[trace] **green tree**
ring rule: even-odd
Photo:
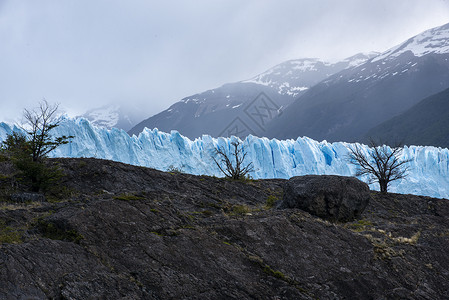
[[[60,172],[57,167],[48,166],[47,159],[49,153],[61,145],[68,143],[73,136],[52,137],[50,131],[58,126],[60,121],[57,116],[58,105],[49,105],[47,101],[43,100],[37,109],[32,110],[24,109],[24,116],[26,123],[23,127],[24,133],[13,132],[7,136],[6,140],[2,143],[1,152],[8,157],[20,172],[20,178],[31,185],[31,191],[38,192],[46,189],[61,177]]]
[[[0,149],[1,149],[3,153],[9,156],[14,156],[31,154],[30,149],[31,151],[30,146],[25,135],[21,133],[17,132],[13,132],[12,134],[8,134],[6,139],[2,144]]]

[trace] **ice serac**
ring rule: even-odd
[[[168,133],[161,132],[156,129],[146,129],[137,136],[129,136],[125,131],[117,129],[108,129],[94,126],[87,120],[82,118],[74,119],[65,118],[53,132],[54,136],[65,135],[75,135],[71,143],[61,146],[51,154],[55,157],[93,157],[114,160],[130,164],[166,170],[171,166],[179,168],[188,173],[221,176],[220,172],[213,160],[214,150],[217,146],[229,153],[233,138],[215,138],[205,135],[192,141],[175,131]],[[325,141],[319,142],[306,137],[300,137],[295,140],[282,140],[262,138],[248,136],[243,142],[247,154],[248,162],[253,162],[255,171],[250,174],[254,179],[267,178],[289,178],[293,176],[312,174],[342,175],[349,176],[353,175],[356,170],[354,166],[347,163],[348,150],[351,144],[340,142],[329,143]],[[449,198],[449,150],[445,148],[406,146],[403,152],[403,159],[411,159],[410,165],[410,175],[405,179],[393,183],[389,189],[393,192],[422,195],[444,198]],[[20,128],[0,122],[0,141],[4,140],[7,134],[13,131],[20,131]],[[363,150],[367,151],[367,146],[362,145]],[[377,189],[376,185],[371,185],[371,189]]]

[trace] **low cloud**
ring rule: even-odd
[[[59,102],[72,116],[111,102],[133,103],[142,106],[148,117],[166,108],[183,97],[231,82],[247,79],[284,60],[306,57],[317,57],[331,59],[343,58],[362,51],[383,51],[424,30],[449,22],[449,1],[391,0],[365,1],[354,0],[328,1],[240,1],[236,0],[206,1],[57,1],[21,1],[7,0],[0,2],[0,86],[0,120],[10,120],[19,117],[23,108],[32,106],[44,97],[51,102]]]

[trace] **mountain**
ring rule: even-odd
[[[192,139],[207,134],[214,136],[227,136],[234,135],[243,137],[249,134],[258,135],[263,135],[267,123],[280,114],[297,97],[303,94],[312,86],[333,74],[361,63],[376,55],[374,52],[367,54],[358,54],[339,62],[333,63],[327,62],[317,59],[301,59],[286,61],[250,79],[239,82],[226,84],[218,88],[210,90],[185,98],[171,106],[166,110],[141,122],[129,131],[129,135],[141,133],[144,128],[157,128],[163,131],[177,130],[184,135]]]
[[[288,95],[293,97],[297,97],[314,85],[333,74],[337,73],[344,69],[354,67],[363,63],[369,59],[380,54],[372,51],[371,53],[360,53],[345,59],[341,61],[332,63],[313,58],[300,59],[290,60],[280,64],[248,80],[242,81],[243,83],[248,82],[271,87],[276,90],[282,95]]]
[[[228,153],[233,149],[231,146],[232,138],[221,138],[215,139],[206,135],[193,141],[181,135],[177,132],[165,133],[155,130],[145,130],[138,136],[130,137],[126,132],[114,128],[110,130],[94,126],[85,119],[66,119],[52,132],[56,136],[71,135],[75,136],[71,143],[59,147],[51,153],[55,157],[93,157],[113,160],[135,165],[155,168],[165,171],[171,167],[175,167],[187,173],[202,175],[223,176],[213,160],[216,146]],[[283,140],[260,138],[249,136],[244,140],[243,145],[247,154],[247,159],[253,163],[254,169],[250,174],[254,179],[279,178],[289,178],[306,174],[354,176],[356,168],[348,163],[347,158],[350,144],[337,142],[333,143],[323,142],[318,142],[309,138],[299,138],[295,140]],[[405,148],[403,154],[405,159],[411,159],[409,166],[411,171],[406,179],[393,182],[390,188],[392,192],[407,193],[437,197],[449,198],[449,149],[440,149],[433,147],[421,147],[411,146]],[[12,127],[5,123],[0,123],[0,142],[5,139],[7,134],[20,129]],[[377,189],[377,185],[371,185],[371,189]]]
[[[216,136],[227,135],[227,130],[236,126],[240,126],[240,128],[235,130],[234,135],[240,135],[256,134],[258,128],[246,118],[245,109],[251,102],[259,96],[265,101],[270,101],[271,107],[275,110],[276,114],[292,102],[294,98],[290,96],[278,94],[275,90],[269,87],[253,83],[233,83],[226,84],[219,88],[211,90],[185,98],[169,107],[170,108],[141,122],[128,131],[129,135],[138,134],[145,128],[157,128],[163,131],[167,131],[176,130],[193,139],[199,137],[203,134],[208,134]]]
[[[81,116],[91,121],[94,125],[104,127],[109,129],[113,128],[117,128],[122,129],[126,131],[130,129],[134,126],[144,118],[142,111],[142,109],[135,106],[129,105],[111,104],[89,110]]]
[[[426,97],[444,90],[449,87],[449,24],[442,26],[424,32],[354,68],[344,70],[331,76],[311,88],[303,95],[297,98],[281,116],[273,120],[267,127],[266,136],[284,139],[306,136],[319,140],[338,141],[361,141],[370,129],[404,112]]]
[[[397,142],[401,142],[408,145],[430,145],[449,148],[449,88],[444,91],[431,96],[421,101],[403,113],[375,127],[369,131],[366,136],[376,138],[389,144],[393,144]]]
[[[290,192],[285,187],[288,180],[232,181],[221,178],[164,172],[110,161],[88,158],[78,159],[66,158],[48,161],[57,165],[63,177],[58,185],[62,192],[47,195],[52,201],[22,203],[11,201],[13,191],[15,198],[30,196],[13,178],[15,170],[5,161],[0,162],[0,288],[0,299],[144,299],[148,300],[209,299],[269,300],[354,299],[448,299],[449,265],[449,201],[409,195],[371,193],[370,202],[357,221],[331,223],[298,208],[277,209],[272,206]],[[329,193],[336,190],[326,186]],[[336,211],[334,206],[325,209]],[[353,194],[360,190],[350,189]]]

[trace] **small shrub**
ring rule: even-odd
[[[269,209],[272,208],[278,199],[277,197],[273,195],[269,195],[267,199],[266,198],[265,209]]]
[[[44,237],[55,240],[61,240],[73,242],[79,244],[80,240],[84,239],[84,237],[74,229],[67,229],[61,228],[55,224],[42,219],[37,220],[37,226]]]
[[[370,220],[362,219],[361,219],[356,222],[351,224],[346,225],[353,231],[358,232],[360,232],[365,231],[369,226],[373,226],[372,222],[368,221]]]
[[[77,166],[78,169],[81,169],[87,167],[87,162],[84,161],[80,161]]]
[[[0,174],[0,181],[7,180],[11,178],[10,176],[2,174]]]
[[[0,244],[5,243],[18,243],[22,242],[22,234],[18,231],[13,228],[10,227],[6,227],[0,231]]]
[[[251,212],[251,209],[246,205],[233,205],[232,208],[231,213],[235,215],[245,215]]]
[[[58,185],[54,185],[49,188],[46,194],[46,198],[48,202],[52,203],[56,203],[61,202],[68,199],[73,196],[77,195],[77,193],[75,189],[64,186]]]
[[[172,174],[178,174],[183,173],[183,169],[184,168],[180,167],[179,168],[172,165],[171,165],[167,168],[167,172],[168,172]]]
[[[23,235],[21,231],[12,227],[8,226],[6,226],[5,221],[1,220],[0,221],[0,244],[7,243],[21,243]]]
[[[206,216],[210,216],[214,214],[210,211],[208,210],[204,210],[200,212],[202,213],[202,214]]]
[[[53,187],[57,186],[57,184],[63,176],[62,171],[56,166],[50,166],[42,162],[33,161],[29,159],[20,159],[14,162],[15,166],[20,170],[20,174],[18,175],[18,179],[24,183],[30,186],[33,192],[39,192],[41,191],[46,192]]]
[[[1,153],[0,154],[0,162],[5,162],[10,160],[8,156]]]

